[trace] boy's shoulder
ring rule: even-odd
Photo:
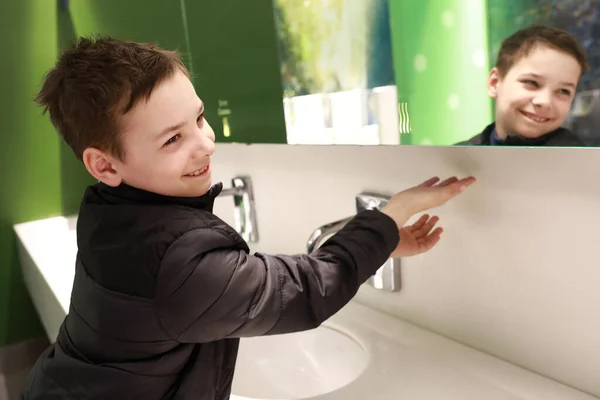
[[[245,243],[236,231],[220,218],[212,213],[212,202],[209,207],[175,204],[106,204],[96,199],[93,190],[87,190],[79,212],[77,224],[77,231],[78,241],[90,248],[97,248],[101,245],[121,241],[133,244],[138,248],[146,246],[150,248],[164,250],[179,238],[191,232],[195,232],[204,238],[217,237],[225,239],[235,247]]]
[[[567,147],[584,147],[585,143],[572,131],[566,128],[561,127],[555,131],[550,135],[548,139],[545,143],[546,146]]]
[[[211,212],[203,209],[197,209],[187,206],[172,204],[159,205],[147,204],[132,204],[114,205],[92,204],[82,204],[79,211],[78,220],[78,228],[86,229],[88,223],[90,228],[118,232],[133,231],[162,232],[168,231],[174,234],[181,233],[196,229],[207,229],[218,228],[227,224]]]
[[[85,272],[100,286],[118,293],[145,298],[153,298],[158,278],[178,276],[185,264],[198,262],[204,254],[217,250],[225,250],[250,252],[247,244],[235,230],[209,210],[176,204],[104,204],[95,200],[92,193],[91,198],[84,197],[77,223],[78,262],[85,266]]]
[[[490,145],[490,137],[493,130],[495,126],[495,123],[491,123],[484,128],[483,131],[477,134],[469,139],[455,144],[455,145],[459,146],[480,145]]]

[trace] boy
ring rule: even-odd
[[[149,45],[104,38],[81,39],[73,49],[64,54],[47,76],[37,100],[49,113],[54,126],[99,183],[86,189],[77,221],[78,253],[70,309],[55,343],[39,358],[22,393],[23,399],[145,399],[229,399],[239,337],[286,333],[315,328],[345,305],[354,296],[359,286],[391,256],[408,256],[429,250],[439,240],[440,229],[432,230],[437,219],[425,216],[412,226],[402,228],[413,214],[444,204],[475,181],[471,178],[460,180],[453,177],[438,185],[435,178],[395,195],[383,211],[368,211],[356,216],[347,226],[311,255],[251,255],[241,236],[210,212],[222,184],[211,185],[210,159],[214,149],[214,133],[203,115],[204,109],[177,54]]]
[[[458,145],[505,145],[528,146],[584,146],[577,136],[567,129],[561,127],[569,113],[579,80],[588,67],[587,57],[583,48],[573,36],[561,29],[537,25],[533,25],[518,31],[503,41],[495,66],[489,74],[487,89],[489,96],[495,99],[495,122],[486,127],[482,133]]]

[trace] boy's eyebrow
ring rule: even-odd
[[[175,131],[179,129],[184,126],[187,122],[188,121],[185,121],[172,126],[166,128],[161,131],[156,137],[160,138],[171,132]],[[202,101],[199,107],[197,115],[203,114],[204,110],[204,104]]]
[[[544,77],[538,74],[534,73],[526,73],[522,75],[525,76],[531,76],[538,79],[544,79]],[[573,88],[577,86],[577,85],[571,82],[561,82],[561,85],[564,86],[573,87]]]

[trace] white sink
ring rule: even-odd
[[[233,384],[233,394],[246,399],[304,399],[332,392],[354,381],[364,370],[368,362],[368,356],[363,347],[351,337],[330,327],[324,326],[315,329],[299,333],[253,338],[242,339]]]

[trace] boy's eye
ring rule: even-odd
[[[168,146],[172,144],[173,144],[179,140],[181,136],[180,134],[177,134],[172,137],[166,142],[165,143],[163,147]]]
[[[561,89],[559,92],[564,95],[569,96],[571,95],[571,91],[566,89]]]
[[[528,86],[535,87],[535,88],[539,87],[538,83],[536,81],[530,80],[524,80],[523,83]]]

